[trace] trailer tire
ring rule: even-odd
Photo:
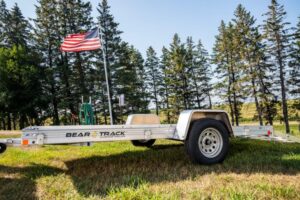
[[[151,146],[155,143],[155,139],[152,139],[148,140],[132,140],[131,143],[135,146],[152,147]]]
[[[0,143],[0,154],[4,153],[5,152],[7,147],[6,144],[2,143]]]
[[[194,122],[193,123],[190,129],[188,137],[185,142],[185,147],[188,154],[193,163],[208,164],[213,164],[222,162],[225,158],[228,152],[229,148],[229,135],[228,131],[225,127],[222,122],[214,119],[202,119]]]

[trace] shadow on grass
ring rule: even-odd
[[[108,156],[95,156],[82,159],[72,160],[65,162],[68,170],[63,170],[41,165],[34,165],[29,167],[19,168],[15,168],[0,166],[0,173],[10,174],[11,173],[21,173],[21,179],[12,179],[8,178],[0,179],[0,185],[10,185],[6,190],[0,189],[0,198],[4,197],[12,191],[18,193],[18,196],[27,199],[34,199],[35,183],[35,179],[47,175],[55,175],[60,173],[64,173],[72,178],[74,186],[81,195],[87,197],[91,195],[98,195],[105,197],[112,190],[116,190],[128,187],[135,188],[144,183],[174,182],[175,181],[193,179],[199,176],[213,173],[218,174],[231,172],[234,173],[247,173],[286,174],[293,175],[300,172],[300,144],[285,144],[261,141],[239,140],[232,140],[230,151],[225,161],[221,164],[213,165],[209,166],[192,164],[186,155],[182,144],[174,145],[156,145],[151,149],[137,148],[136,151],[130,151]],[[26,190],[20,190],[20,185],[26,185]]]
[[[64,172],[60,169],[51,167],[43,165],[37,165],[35,164],[28,167],[14,167],[0,166],[0,173],[4,173],[8,175],[4,178],[0,178],[0,199],[4,199],[6,200],[13,199],[17,199],[19,200],[24,199],[28,200],[37,199],[35,192],[36,192],[36,187],[35,180],[43,176],[56,175]],[[19,178],[11,178],[10,176],[14,174]]]

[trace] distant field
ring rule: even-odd
[[[0,155],[0,199],[97,199],[101,198],[106,199],[300,199],[300,144],[284,144],[280,143],[234,139],[231,143],[230,153],[224,163],[210,166],[192,164],[184,152],[183,144],[180,142],[161,140],[151,149],[133,146],[128,142],[100,143],[89,147],[67,146],[51,146],[27,148],[9,148],[6,153]]]
[[[242,121],[252,121],[254,116],[257,115],[256,110],[255,103],[244,103],[241,110],[241,115]],[[288,103],[289,114],[290,118],[295,118],[295,117],[297,114],[300,118],[300,110],[298,110],[292,107],[293,100],[289,100]],[[225,105],[220,105],[222,106],[216,106],[213,108],[217,109],[221,109],[226,110],[229,114],[229,106]],[[280,106],[278,104],[277,109],[277,119],[278,117],[278,116],[282,116],[282,111]]]
[[[296,136],[300,136],[299,125],[300,124],[290,124],[290,126],[291,134]],[[274,127],[275,131],[282,133],[285,133],[285,129],[284,125],[275,124]]]

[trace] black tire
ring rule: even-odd
[[[0,154],[5,152],[7,148],[6,144],[2,143],[0,143]]]
[[[228,152],[229,148],[229,134],[223,123],[217,120],[211,119],[202,119],[194,122],[193,123],[190,129],[188,137],[185,142],[185,148],[190,158],[193,163],[208,164],[213,164],[222,162],[225,158]]]
[[[155,143],[155,139],[152,139],[148,140],[132,140],[131,143],[135,146],[152,147],[151,146]]]

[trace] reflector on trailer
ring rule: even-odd
[[[28,145],[29,143],[30,142],[26,139],[23,139],[22,141],[22,145]]]

